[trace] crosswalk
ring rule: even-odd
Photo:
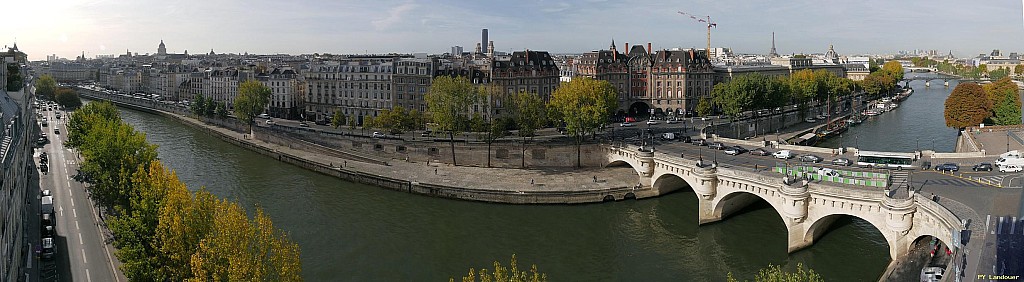
[[[943,185],[948,186],[971,187],[986,187],[987,185],[982,184],[978,182],[965,179],[955,178],[946,178],[944,179],[931,179],[927,181],[927,185]]]
[[[1000,175],[978,176],[970,176],[971,179],[981,182],[990,184],[994,186],[1008,186],[1008,183],[1004,183],[1004,179],[1012,175],[1005,174]]]

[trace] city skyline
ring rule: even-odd
[[[480,40],[480,29],[488,28],[497,51],[532,49],[561,53],[576,53],[606,48],[613,38],[618,45],[652,43],[655,48],[705,48],[706,25],[676,12],[710,16],[717,26],[712,29],[712,47],[728,47],[739,53],[767,53],[771,46],[771,33],[776,32],[776,43],[779,53],[823,53],[832,44],[840,54],[887,53],[910,49],[935,49],[944,54],[952,50],[957,57],[967,57],[997,49],[1012,52],[1024,44],[1024,30],[1016,1],[968,3],[945,1],[891,3],[878,1],[850,3],[835,1],[809,1],[758,3],[734,5],[702,0],[688,7],[650,1],[628,3],[597,0],[569,1],[526,1],[510,3],[485,3],[454,1],[428,3],[421,1],[340,2],[211,1],[207,2],[101,1],[64,1],[56,3],[27,1],[14,3],[13,25],[5,35],[5,44],[16,42],[35,61],[52,54],[71,59],[85,52],[89,59],[99,54],[154,53],[162,39],[171,53],[207,53],[212,49],[218,53],[295,54],[328,53],[444,53],[456,44],[471,52]],[[41,21],[42,14],[58,20]]]

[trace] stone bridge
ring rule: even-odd
[[[748,171],[705,164],[698,166],[698,161],[641,150],[637,146],[622,147],[608,146],[607,151],[607,166],[631,166],[639,176],[639,185],[634,194],[637,198],[651,197],[686,188],[692,189],[697,196],[700,225],[716,222],[759,200],[763,200],[770,204],[781,217],[788,230],[788,251],[793,252],[810,245],[826,231],[831,223],[843,216],[853,216],[869,222],[883,235],[889,246],[891,259],[895,259],[908,253],[913,243],[922,237],[933,236],[952,248],[953,232],[960,232],[960,220],[948,210],[927,198],[912,192],[899,198],[887,197],[887,191],[864,188],[842,187],[797,181],[789,184],[784,183],[782,175],[761,174]]]

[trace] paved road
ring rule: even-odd
[[[54,239],[57,246],[57,255],[54,262],[63,281],[124,281],[123,277],[117,277],[113,261],[113,251],[104,241],[97,214],[82,184],[70,179],[77,171],[78,165],[77,154],[63,147],[63,142],[66,138],[66,126],[67,114],[63,112],[61,120],[55,117],[56,111],[44,111],[44,117],[50,124],[42,129],[49,137],[50,143],[37,151],[35,157],[37,161],[41,152],[45,151],[49,157],[49,168],[47,173],[41,175],[40,183],[41,189],[49,189],[54,197],[54,206],[56,214],[56,235]]]

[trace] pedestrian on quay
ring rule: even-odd
[[[596,184],[597,181],[597,177],[595,176],[597,175],[593,176],[593,179]]]
[[[435,175],[439,174],[438,173],[438,171],[435,167]]]
[[[534,185],[535,184],[534,179],[531,179],[531,185]]]

